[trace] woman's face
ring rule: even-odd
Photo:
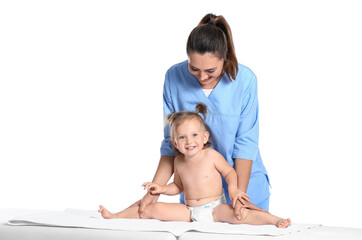
[[[209,53],[202,54],[195,52],[189,54],[188,66],[190,73],[194,75],[199,81],[202,88],[205,89],[213,89],[217,84],[221,78],[221,75],[223,71],[224,60],[213,54]]]

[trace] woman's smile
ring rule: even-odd
[[[190,73],[194,75],[198,80],[200,84],[203,89],[212,89],[216,86],[220,79],[222,75],[223,71],[224,60],[218,57],[211,53],[206,53],[202,54],[198,53],[190,53],[189,56],[189,69]]]
[[[209,81],[212,77],[208,77],[208,78],[201,80],[201,81],[205,83],[205,82]]]

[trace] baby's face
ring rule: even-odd
[[[191,157],[196,155],[198,153],[203,149],[204,145],[208,141],[209,133],[205,130],[200,122],[196,119],[189,119],[182,123],[176,128],[174,142],[175,147],[183,154],[187,157]]]

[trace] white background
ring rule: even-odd
[[[185,46],[188,35],[207,12],[224,15],[232,29],[239,62],[251,68],[258,76],[260,112],[260,147],[263,160],[270,176],[272,187],[270,211],[299,223],[319,223],[329,226],[352,227],[362,228],[361,164],[362,104],[361,86],[362,42],[361,27],[362,17],[358,1],[347,0],[333,1],[223,1],[95,1],[0,1],[0,207],[57,210],[68,208],[95,209],[102,203],[112,211],[122,210],[144,195],[141,184],[152,179],[159,160],[159,149],[163,134],[162,91],[165,71],[172,65],[186,59]],[[177,201],[176,197],[164,197],[163,201]]]

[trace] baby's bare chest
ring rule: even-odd
[[[187,166],[187,165],[177,168],[177,171],[184,188],[202,188],[206,185],[216,184],[221,183],[221,176],[219,172],[218,172],[213,164],[209,164],[207,165],[203,165]]]

